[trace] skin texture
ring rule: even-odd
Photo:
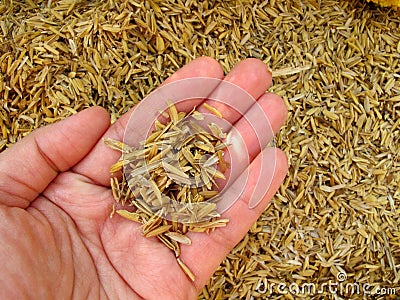
[[[102,138],[109,137],[121,140],[131,112],[122,117],[110,127],[108,114],[103,108],[93,107],[55,124],[38,129],[0,155],[0,263],[2,267],[0,274],[0,299],[195,299],[201,289],[230,250],[239,242],[263,211],[283,180],[287,171],[287,159],[279,149],[270,149],[277,157],[277,164],[272,183],[262,202],[253,209],[248,209],[248,201],[260,164],[259,151],[251,134],[245,135],[251,159],[249,182],[241,198],[222,216],[231,219],[227,226],[209,234],[190,233],[192,246],[182,246],[181,258],[197,277],[192,283],[181,270],[171,252],[155,238],[148,239],[141,236],[138,225],[117,216],[109,218],[110,209],[114,202],[109,185],[109,166],[119,158],[119,153],[108,148],[103,143]],[[285,121],[287,113],[284,103],[278,96],[265,92],[271,83],[271,74],[260,60],[248,59],[237,64],[225,78],[219,64],[211,58],[203,57],[193,61],[168,78],[166,82],[198,76],[224,79],[240,86],[257,99],[276,132]],[[225,107],[217,108],[245,134],[248,129],[248,125],[234,112]]]

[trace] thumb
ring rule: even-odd
[[[85,110],[79,113],[57,123],[38,129],[11,147],[0,154],[0,204],[25,208],[40,194],[57,175],[60,172],[68,170],[86,156],[110,125],[108,113],[102,107],[94,107]]]

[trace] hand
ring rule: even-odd
[[[114,201],[109,186],[109,167],[118,159],[119,154],[105,146],[101,138],[107,137],[122,140],[130,111],[110,127],[108,114],[101,107],[94,107],[83,111],[58,123],[38,129],[0,155],[0,263],[2,267],[0,274],[0,299],[104,299],[134,299],[142,297],[148,299],[195,299],[201,289],[227,254],[241,239],[260,215],[280,185],[287,171],[287,158],[282,152],[276,148],[277,165],[270,188],[261,203],[253,209],[249,209],[247,201],[252,189],[251,176],[243,195],[223,216],[231,220],[225,228],[220,228],[210,234],[190,233],[192,246],[182,246],[181,258],[196,276],[196,280],[192,283],[182,271],[177,263],[173,253],[155,238],[143,238],[137,224],[117,216],[110,219],[110,210]],[[276,132],[285,120],[287,112],[283,102],[278,96],[264,92],[271,83],[271,76],[264,64],[256,59],[248,59],[238,64],[224,79],[241,87],[257,99]],[[175,73],[166,82],[198,76],[223,79],[223,72],[217,61],[204,57],[193,61]],[[257,169],[257,155],[260,151],[252,142],[252,136],[248,134],[245,141],[252,159],[250,169]],[[246,126],[232,110],[222,107],[223,113],[240,130],[246,130]]]

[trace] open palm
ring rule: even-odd
[[[251,177],[241,198],[222,216],[231,219],[226,228],[219,229],[209,235],[200,233],[191,233],[192,246],[181,246],[181,258],[197,277],[193,283],[182,271],[176,261],[174,254],[155,238],[143,238],[137,224],[119,217],[109,218],[110,210],[114,200],[109,185],[109,166],[118,159],[119,154],[103,145],[102,138],[108,137],[121,140],[130,115],[129,111],[110,127],[107,111],[97,106],[83,111],[63,121],[37,130],[0,155],[0,261],[2,268],[0,272],[0,299],[106,299],[194,299],[209,278],[224,258],[246,233],[259,216],[281,183],[287,170],[286,157],[280,150],[274,149],[277,160],[273,181],[263,201],[254,209],[248,208],[246,195],[250,194],[252,187]],[[239,86],[251,94],[258,101],[276,132],[286,119],[286,110],[282,100],[278,96],[265,92],[271,82],[271,76],[264,64],[256,59],[249,59],[238,64],[224,79]],[[216,61],[205,57],[194,60],[171,76],[167,82],[194,77],[224,78],[222,69]],[[245,141],[252,161],[250,169],[257,169],[257,156],[260,151],[248,134]],[[228,108],[220,107],[227,119],[242,131],[246,131],[246,123],[241,124],[240,117]]]

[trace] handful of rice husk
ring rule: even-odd
[[[222,219],[217,209],[218,193],[218,180],[225,180],[224,173],[229,166],[224,160],[224,150],[227,146],[223,141],[226,135],[219,126],[214,123],[209,123],[207,129],[196,122],[204,119],[204,115],[193,109],[190,113],[178,112],[174,104],[168,103],[168,113],[163,113],[168,121],[164,123],[158,120],[155,121],[154,130],[146,140],[141,142],[139,148],[134,148],[120,141],[105,138],[105,144],[122,153],[121,158],[109,169],[112,174],[123,171],[120,177],[116,176],[111,178],[111,185],[113,196],[116,202],[111,213],[111,217],[116,213],[122,217],[141,224],[141,234],[146,237],[156,237],[166,246],[174,252],[178,263],[190,279],[194,281],[194,275],[180,259],[180,244],[190,245],[192,240],[185,234],[190,231],[208,233],[218,227],[226,226],[228,219]]]

